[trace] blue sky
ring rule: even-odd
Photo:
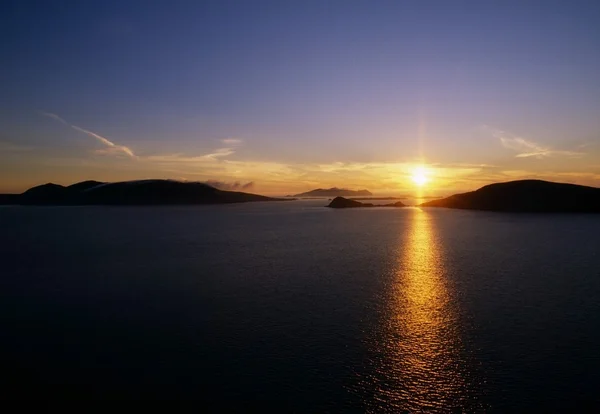
[[[4,1],[0,6],[0,191],[21,191],[29,186],[50,181],[66,184],[83,179],[118,180],[156,177],[231,182],[253,182],[255,192],[277,193],[323,186],[367,187],[377,192],[404,191],[411,186],[409,176],[417,164],[426,166],[431,176],[431,191],[469,189],[487,182],[532,177],[600,186],[600,5],[593,1],[247,1],[67,1],[20,1]]]

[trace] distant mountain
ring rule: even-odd
[[[512,212],[573,212],[600,213],[600,188],[536,180],[521,180],[510,182],[491,184],[472,192],[453,195],[449,197],[430,201],[420,205],[426,207],[437,207]]]
[[[47,205],[145,205],[192,204],[219,204],[261,201],[272,201],[283,200],[249,193],[226,191],[220,190],[203,183],[193,182],[182,182],[170,180],[143,180],[135,181],[108,183],[93,181],[80,182],[67,187],[51,183],[34,187],[19,195],[1,195],[0,204]]]
[[[346,208],[374,207],[403,207],[406,205],[400,201],[393,203],[381,205],[375,205],[371,203],[364,203],[350,199],[342,197],[335,197],[330,203],[327,207],[339,209]]]
[[[335,187],[327,189],[318,189],[312,190],[307,192],[294,195],[293,197],[320,197],[357,196],[372,196],[372,193],[367,190],[356,190],[342,189]]]

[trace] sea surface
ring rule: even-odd
[[[206,411],[355,412],[582,412],[600,409],[600,215],[513,214],[410,207],[334,210],[323,207],[327,199],[214,206],[174,207],[0,207],[0,398],[118,398],[191,400]]]

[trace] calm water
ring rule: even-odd
[[[0,283],[2,396],[64,396],[159,398],[195,398],[202,407],[217,410],[280,409],[300,412],[505,411],[580,411],[599,407],[600,337],[600,216],[587,215],[528,215],[411,208],[333,211],[322,207],[322,200],[202,207],[126,208],[86,207],[57,208],[0,207]]]

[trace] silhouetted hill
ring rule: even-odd
[[[383,205],[383,207],[404,207],[407,205],[400,201],[396,201],[398,202]]]
[[[350,196],[370,196],[373,194],[367,190],[356,190],[342,189],[335,187],[327,189],[318,189],[312,190],[307,192],[294,195],[293,197],[327,197]]]
[[[426,207],[444,207],[448,208],[514,212],[591,212],[600,213],[600,189],[598,188],[577,185],[536,180],[520,180],[510,182],[491,184],[472,192],[457,194],[446,198],[430,201],[420,205]]]
[[[335,197],[330,203],[327,207],[334,208],[345,208],[368,207],[373,207],[373,203],[363,203],[358,201],[352,200],[342,197]]]
[[[23,193],[22,196],[29,199],[42,198],[49,198],[60,197],[64,195],[66,190],[64,186],[56,184],[50,183],[45,184],[30,188]]]
[[[41,205],[155,205],[178,204],[219,204],[261,201],[270,201],[283,200],[254,194],[219,190],[204,183],[192,182],[182,182],[170,180],[142,180],[135,181],[108,183],[93,181],[86,181],[66,187],[51,183],[34,187],[17,196],[19,201],[10,204]]]
[[[364,203],[350,199],[342,197],[335,197],[330,203],[327,207],[340,209],[343,208],[349,208],[372,207],[403,207],[406,205],[400,201],[393,203],[381,205],[375,205],[371,203]]]
[[[89,181],[78,182],[80,183],[73,184],[67,187],[69,190],[80,191],[88,190],[102,184],[107,184],[104,182],[100,182],[92,180],[87,180]]]

